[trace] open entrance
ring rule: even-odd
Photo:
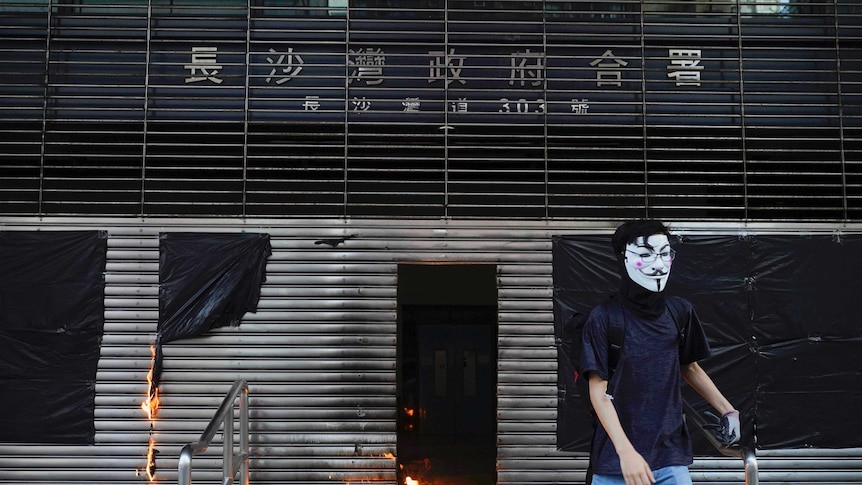
[[[479,264],[401,264],[398,271],[398,405],[398,463],[399,483],[403,485],[490,485],[496,482],[496,411],[497,305],[496,266]]]

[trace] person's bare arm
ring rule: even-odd
[[[713,407],[719,414],[723,415],[734,410],[733,406],[720,391],[706,372],[696,362],[681,366],[681,370],[682,376],[687,383]]]
[[[741,439],[741,430],[739,413],[719,390],[707,373],[696,363],[681,366],[681,373],[686,382],[708,402],[721,416],[715,426],[716,438],[726,446],[732,445]]]
[[[655,482],[655,478],[646,461],[636,450],[625,433],[620,422],[612,400],[606,394],[608,382],[592,372],[589,376],[589,385],[590,399],[598,419],[610,438],[620,459],[620,465],[626,485],[648,485]]]

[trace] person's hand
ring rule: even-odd
[[[654,476],[648,464],[640,454],[635,449],[630,450],[619,455],[620,459],[621,468],[626,485],[649,485],[655,482]]]
[[[728,446],[733,444],[739,441],[741,437],[739,411],[733,410],[724,414],[722,418],[722,430],[726,439],[725,442]]]
[[[714,420],[714,424],[710,424],[703,426],[707,429],[713,429],[716,437],[723,445],[730,446],[739,441],[741,436],[739,413],[737,410],[732,410],[724,414],[721,418],[707,410],[704,414]]]

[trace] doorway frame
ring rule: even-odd
[[[487,475],[484,483],[497,483],[497,443],[498,425],[497,421],[499,374],[498,370],[499,350],[499,269],[497,263],[475,262],[436,262],[406,261],[398,263],[396,382],[396,436],[397,440],[396,469],[399,484],[405,484],[407,476],[415,473],[416,465],[412,455],[421,454],[421,439],[419,435],[423,411],[417,407],[419,400],[418,395],[410,396],[404,394],[410,390],[404,380],[419,377],[418,358],[409,364],[404,356],[411,338],[417,351],[417,322],[405,322],[405,307],[430,306],[448,310],[486,308],[493,315],[487,322],[491,330],[489,342],[490,348],[490,370],[493,380],[490,390],[491,429],[486,441],[482,441],[481,449],[487,452]],[[405,446],[418,447],[407,452]],[[425,467],[434,466],[426,460]],[[419,388],[418,380],[412,389]],[[429,476],[435,476],[429,470]],[[417,366],[411,370],[410,365]]]

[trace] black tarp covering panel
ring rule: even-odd
[[[106,233],[93,231],[43,232],[11,232],[0,232],[0,368],[0,439],[4,442],[74,444],[93,444],[95,439],[94,411],[96,374],[104,325],[104,273],[106,268],[107,242]]]
[[[262,284],[265,280],[266,262],[272,251],[268,234],[247,233],[227,234],[199,233],[165,233],[160,236],[160,289],[157,355],[153,382],[157,386],[162,368],[161,346],[172,341],[198,336],[214,328],[239,325],[244,313],[256,311]]]
[[[714,355],[701,364],[741,412],[744,444],[762,449],[813,447],[832,448],[862,447],[862,357],[862,320],[855,304],[862,294],[862,236],[833,235],[829,236],[705,236],[673,237],[672,243],[677,252],[667,291],[692,301],[710,339]],[[617,290],[620,276],[610,246],[610,236],[561,236],[553,239],[554,314],[559,366],[558,448],[570,451],[588,451],[593,421],[586,413],[572,381],[572,370],[567,355],[572,342],[566,327],[574,313],[586,311]],[[696,453],[705,454],[712,451],[694,429]],[[709,407],[689,389],[685,396],[701,412]]]

